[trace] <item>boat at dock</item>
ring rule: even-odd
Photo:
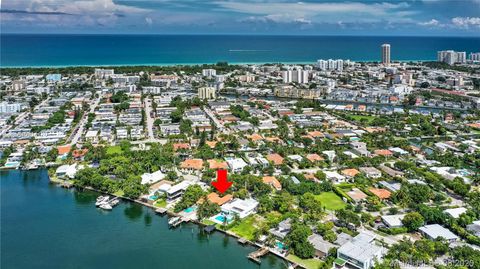
[[[112,198],[110,201],[107,202],[112,208],[116,206],[120,203],[120,199],[117,197]]]
[[[104,210],[112,210],[112,206],[108,203],[104,203],[100,205],[99,208],[103,209]]]
[[[269,249],[266,247],[262,247],[253,252],[248,255],[249,256],[247,257],[255,262],[260,264],[261,263],[261,259],[260,258],[265,255],[269,252]]]
[[[95,205],[98,207],[100,207],[102,205],[106,203],[108,203],[108,202],[110,198],[109,196],[100,196],[98,197],[97,197]]]
[[[180,217],[173,217],[169,219],[168,224],[170,228],[173,228],[177,226],[183,222],[184,222],[184,219]]]

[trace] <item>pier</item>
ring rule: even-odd
[[[267,247],[263,247],[249,254],[248,255],[247,257],[252,260],[258,263],[262,263],[261,262],[260,258],[265,255],[269,252],[269,249]]]

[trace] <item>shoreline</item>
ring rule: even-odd
[[[134,199],[110,193],[95,189],[88,186],[83,188],[85,190],[91,191],[102,194],[106,194],[132,203],[136,203],[142,206],[144,206],[154,211],[154,213],[162,216],[173,217],[182,217],[179,214],[165,209],[165,213],[160,213],[156,210],[160,207],[156,207],[152,204],[144,202],[139,199]],[[253,242],[249,240],[227,230],[223,230],[215,227],[214,233],[216,231],[228,236],[235,238],[239,244],[244,245],[248,245],[257,248],[255,251],[257,251],[261,248],[266,247],[259,243]],[[49,182],[50,184],[54,184],[58,187],[64,187],[61,185],[67,183],[71,184],[75,191],[79,191],[75,189],[83,189],[74,185],[73,184],[72,180],[63,180],[52,177],[48,174]],[[268,251],[267,255],[268,254],[274,255],[292,265],[296,268],[307,268],[299,264],[287,259],[288,254],[287,256],[283,256],[278,253],[271,251],[270,247],[267,247]],[[192,224],[200,226],[201,229],[207,225],[197,220],[193,220],[191,219],[186,222]],[[248,254],[245,258],[249,259]],[[240,239],[244,240],[240,243]],[[256,262],[252,261],[258,264],[260,264]]]
[[[226,62],[230,65],[254,65],[277,64],[286,64],[313,65],[317,61],[275,61],[241,62],[236,62],[222,61],[220,60],[215,62],[205,62],[183,63],[140,63],[118,64],[83,64],[61,65],[24,65],[12,66],[4,65],[0,66],[0,68],[5,69],[21,69],[36,68],[40,69],[57,68],[75,68],[79,67],[90,68],[104,68],[127,67],[172,67],[191,66],[214,65],[220,62]],[[404,63],[413,62],[418,63],[435,61],[435,59],[431,58],[433,59],[397,60],[391,63]],[[373,60],[369,59],[367,60],[352,60],[350,61],[361,63],[378,63],[378,60]]]

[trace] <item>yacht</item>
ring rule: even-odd
[[[98,207],[105,210],[112,210],[112,206],[108,203],[106,202],[102,204]]]
[[[96,205],[98,207],[102,205],[103,204],[108,203],[109,197],[110,196],[99,196],[96,200],[95,206]]]

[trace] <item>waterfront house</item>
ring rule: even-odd
[[[380,261],[384,252],[384,248],[375,244],[374,242],[375,236],[370,234],[364,233],[360,233],[355,237],[338,248],[337,253],[337,258],[335,261],[335,263],[341,266],[347,264],[354,268],[362,269],[366,269],[370,268],[374,266],[375,261]]]
[[[170,187],[166,192],[168,201],[172,201],[182,196],[185,191],[189,186],[193,184],[192,182],[187,181],[183,181],[179,183]]]
[[[221,208],[222,212],[226,215],[238,215],[241,219],[255,213],[259,203],[255,200],[251,198],[243,200],[237,198],[221,206]]]
[[[314,233],[308,237],[308,241],[312,244],[315,250],[315,257],[319,258],[323,258],[327,256],[330,250],[337,247],[336,245],[329,242],[323,239],[323,237],[319,235]]]
[[[269,230],[270,234],[271,234],[280,239],[284,239],[291,229],[291,220],[292,219],[288,218],[279,223],[276,227]]]

